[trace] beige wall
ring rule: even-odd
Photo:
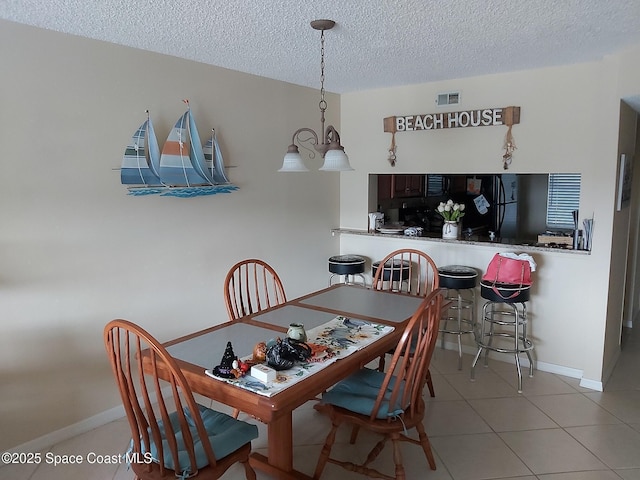
[[[276,174],[294,130],[302,125],[318,129],[317,91],[178,59],[0,21],[0,63],[3,67],[0,94],[0,222],[0,315],[3,327],[0,343],[0,450],[10,448],[108,410],[120,403],[104,352],[102,329],[111,318],[123,317],[143,325],[162,341],[227,320],[221,286],[228,267],[242,258],[257,256],[271,263],[282,276],[289,296],[297,296],[327,285],[327,257],[338,252],[338,242],[328,232],[339,223],[339,174],[319,172],[320,159],[307,163],[317,171],[299,175]],[[182,99],[189,98],[202,138],[215,126],[227,164],[236,165],[227,172],[240,189],[230,194],[186,199],[151,196],[145,198],[128,196],[118,177],[123,150],[150,109],[161,145],[171,127],[184,110]],[[329,94],[328,122],[339,125],[339,97]]]
[[[513,128],[517,148],[509,173],[569,172],[582,174],[581,219],[594,216],[595,220],[594,246],[591,255],[534,252],[538,264],[530,307],[530,327],[539,368],[582,377],[583,385],[599,389],[608,365],[603,364],[606,325],[620,325],[621,304],[608,311],[609,279],[624,279],[624,266],[617,263],[610,268],[615,200],[620,97],[634,94],[630,86],[634,80],[637,94],[640,75],[637,69],[625,67],[630,61],[637,65],[640,53],[634,50],[596,62],[402,87],[352,93],[342,96],[342,135],[356,173],[341,180],[341,227],[366,229],[368,173],[473,173],[501,173],[501,156],[506,127],[483,127],[400,133],[396,135],[398,161],[394,169],[386,160],[391,135],[383,132],[383,117],[517,105],[521,107],[521,123]],[[479,247],[455,246],[431,242],[421,246],[439,264],[465,264],[484,270],[493,253],[507,249],[493,246]],[[393,248],[416,244],[405,241],[341,235],[341,251],[365,254],[376,261]],[[461,91],[461,104],[453,108],[435,107],[436,94],[451,91]],[[625,74],[624,82],[619,83],[623,67]]]
[[[603,379],[605,328],[615,329],[623,306],[607,309],[615,202],[620,97],[640,94],[640,47],[593,63],[348,94],[340,98],[329,94],[328,122],[337,124],[356,172],[337,174],[276,175],[291,134],[300,125],[318,129],[317,91],[173,58],[0,21],[0,60],[3,66],[0,117],[1,172],[0,179],[0,308],[4,330],[0,342],[0,449],[10,448],[101,413],[119,404],[102,345],[102,328],[109,319],[122,316],[143,325],[163,340],[226,320],[221,291],[224,274],[235,261],[252,255],[268,260],[281,274],[291,297],[326,285],[326,258],[337,251],[362,253],[375,260],[406,242],[387,239],[375,240],[352,236],[331,237],[328,230],[337,225],[366,229],[368,173],[402,172],[500,172],[504,127],[487,127],[398,134],[398,165],[392,169],[385,160],[391,136],[382,131],[382,118],[392,115],[436,112],[435,94],[460,89],[463,109],[521,105],[523,118],[513,131],[517,145],[511,173],[578,172],[583,174],[582,217],[595,215],[594,249],[591,255],[535,254],[539,265],[530,308],[537,358],[544,368],[580,373],[589,387]],[[183,109],[181,98],[189,98],[203,138],[212,126],[218,130],[231,178],[241,189],[231,194],[184,199],[158,197],[132,198],[118,180],[121,155],[131,136],[150,108],[161,143]],[[496,248],[424,245],[439,264],[462,263],[484,269]],[[611,267],[612,280],[625,273],[617,263]]]

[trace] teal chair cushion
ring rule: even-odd
[[[373,369],[364,368],[335,385],[332,389],[324,393],[322,397],[322,402],[344,408],[357,413],[365,415],[370,415],[373,409],[383,381],[386,374]],[[395,378],[392,378],[385,394],[384,399],[377,413],[376,418],[383,419],[390,417],[394,417],[402,413],[409,406],[397,404],[391,405],[389,403],[391,392],[395,382]]]
[[[259,436],[257,426],[236,419],[226,414],[198,405],[198,409],[214,453],[217,459],[223,458]],[[166,436],[166,432],[163,423],[159,422],[165,456],[164,465],[167,469],[175,470],[177,475],[185,478],[193,472],[188,471],[190,463],[188,454],[185,445],[177,413],[173,412],[168,416],[174,431],[179,451],[178,456],[179,466],[174,465],[173,459]],[[194,440],[194,446],[197,468],[203,468],[209,463],[189,409],[185,408],[184,410],[191,435]],[[154,459],[158,464],[158,449],[153,442],[149,451]],[[148,452],[143,444],[143,453]]]

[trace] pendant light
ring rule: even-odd
[[[325,113],[327,106],[325,99],[324,80],[324,32],[333,28],[336,23],[331,20],[313,20],[310,25],[313,29],[321,31],[321,84],[319,105],[321,116],[321,123],[322,143],[319,143],[319,138],[314,130],[306,127],[300,128],[293,134],[292,141],[285,155],[282,167],[278,172],[304,172],[309,171],[302,160],[296,141],[304,148],[311,152],[311,158],[315,158],[315,152],[302,145],[307,142],[313,145],[314,149],[322,155],[324,162],[320,170],[325,171],[349,171],[353,170],[341,144],[339,134],[335,128],[330,125],[325,128]]]

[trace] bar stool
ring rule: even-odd
[[[441,348],[444,348],[446,334],[456,335],[458,347],[458,370],[462,370],[462,344],[461,339],[462,335],[475,333],[476,323],[475,290],[477,284],[478,272],[471,267],[459,265],[449,265],[438,268],[439,282],[440,287],[446,289],[445,300],[448,305],[444,311],[441,320],[442,328],[438,331],[442,333],[441,340]],[[448,328],[449,321],[455,322],[453,328]]]
[[[476,339],[478,350],[473,361],[471,369],[471,380],[475,380],[474,373],[475,367],[483,350],[485,354],[485,366],[488,366],[488,354],[489,350],[501,353],[509,353],[514,355],[518,377],[518,393],[522,393],[522,377],[519,354],[525,352],[529,361],[529,377],[533,377],[534,363],[530,352],[534,347],[532,342],[527,336],[527,311],[526,304],[530,296],[530,286],[503,284],[496,284],[482,280],[480,284],[482,297],[488,301],[482,307],[481,327]],[[513,343],[511,348],[506,343],[501,346],[492,344],[494,337],[502,337],[510,339]]]
[[[332,286],[332,281],[335,276],[344,276],[344,283],[349,284],[353,284],[356,276],[360,277],[363,286],[366,286],[366,282],[363,274],[365,270],[365,265],[366,259],[363,257],[355,255],[336,255],[338,256],[333,256],[328,259],[329,266],[329,270],[331,273],[329,280],[329,286]]]
[[[410,274],[411,268],[410,262],[407,260],[391,259],[384,264],[381,277],[382,282],[390,282],[390,291],[402,291],[402,286],[403,282],[408,282]],[[375,278],[382,261],[377,261],[372,264],[372,277]],[[378,288],[375,285],[374,288]]]

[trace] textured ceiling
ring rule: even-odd
[[[606,55],[640,43],[640,0],[244,0],[0,0],[0,18],[26,24],[166,54],[311,87],[319,87],[320,34],[308,25],[312,19],[327,18],[337,21],[336,28],[326,33],[326,90],[339,93],[382,87],[403,85],[597,60]]]

